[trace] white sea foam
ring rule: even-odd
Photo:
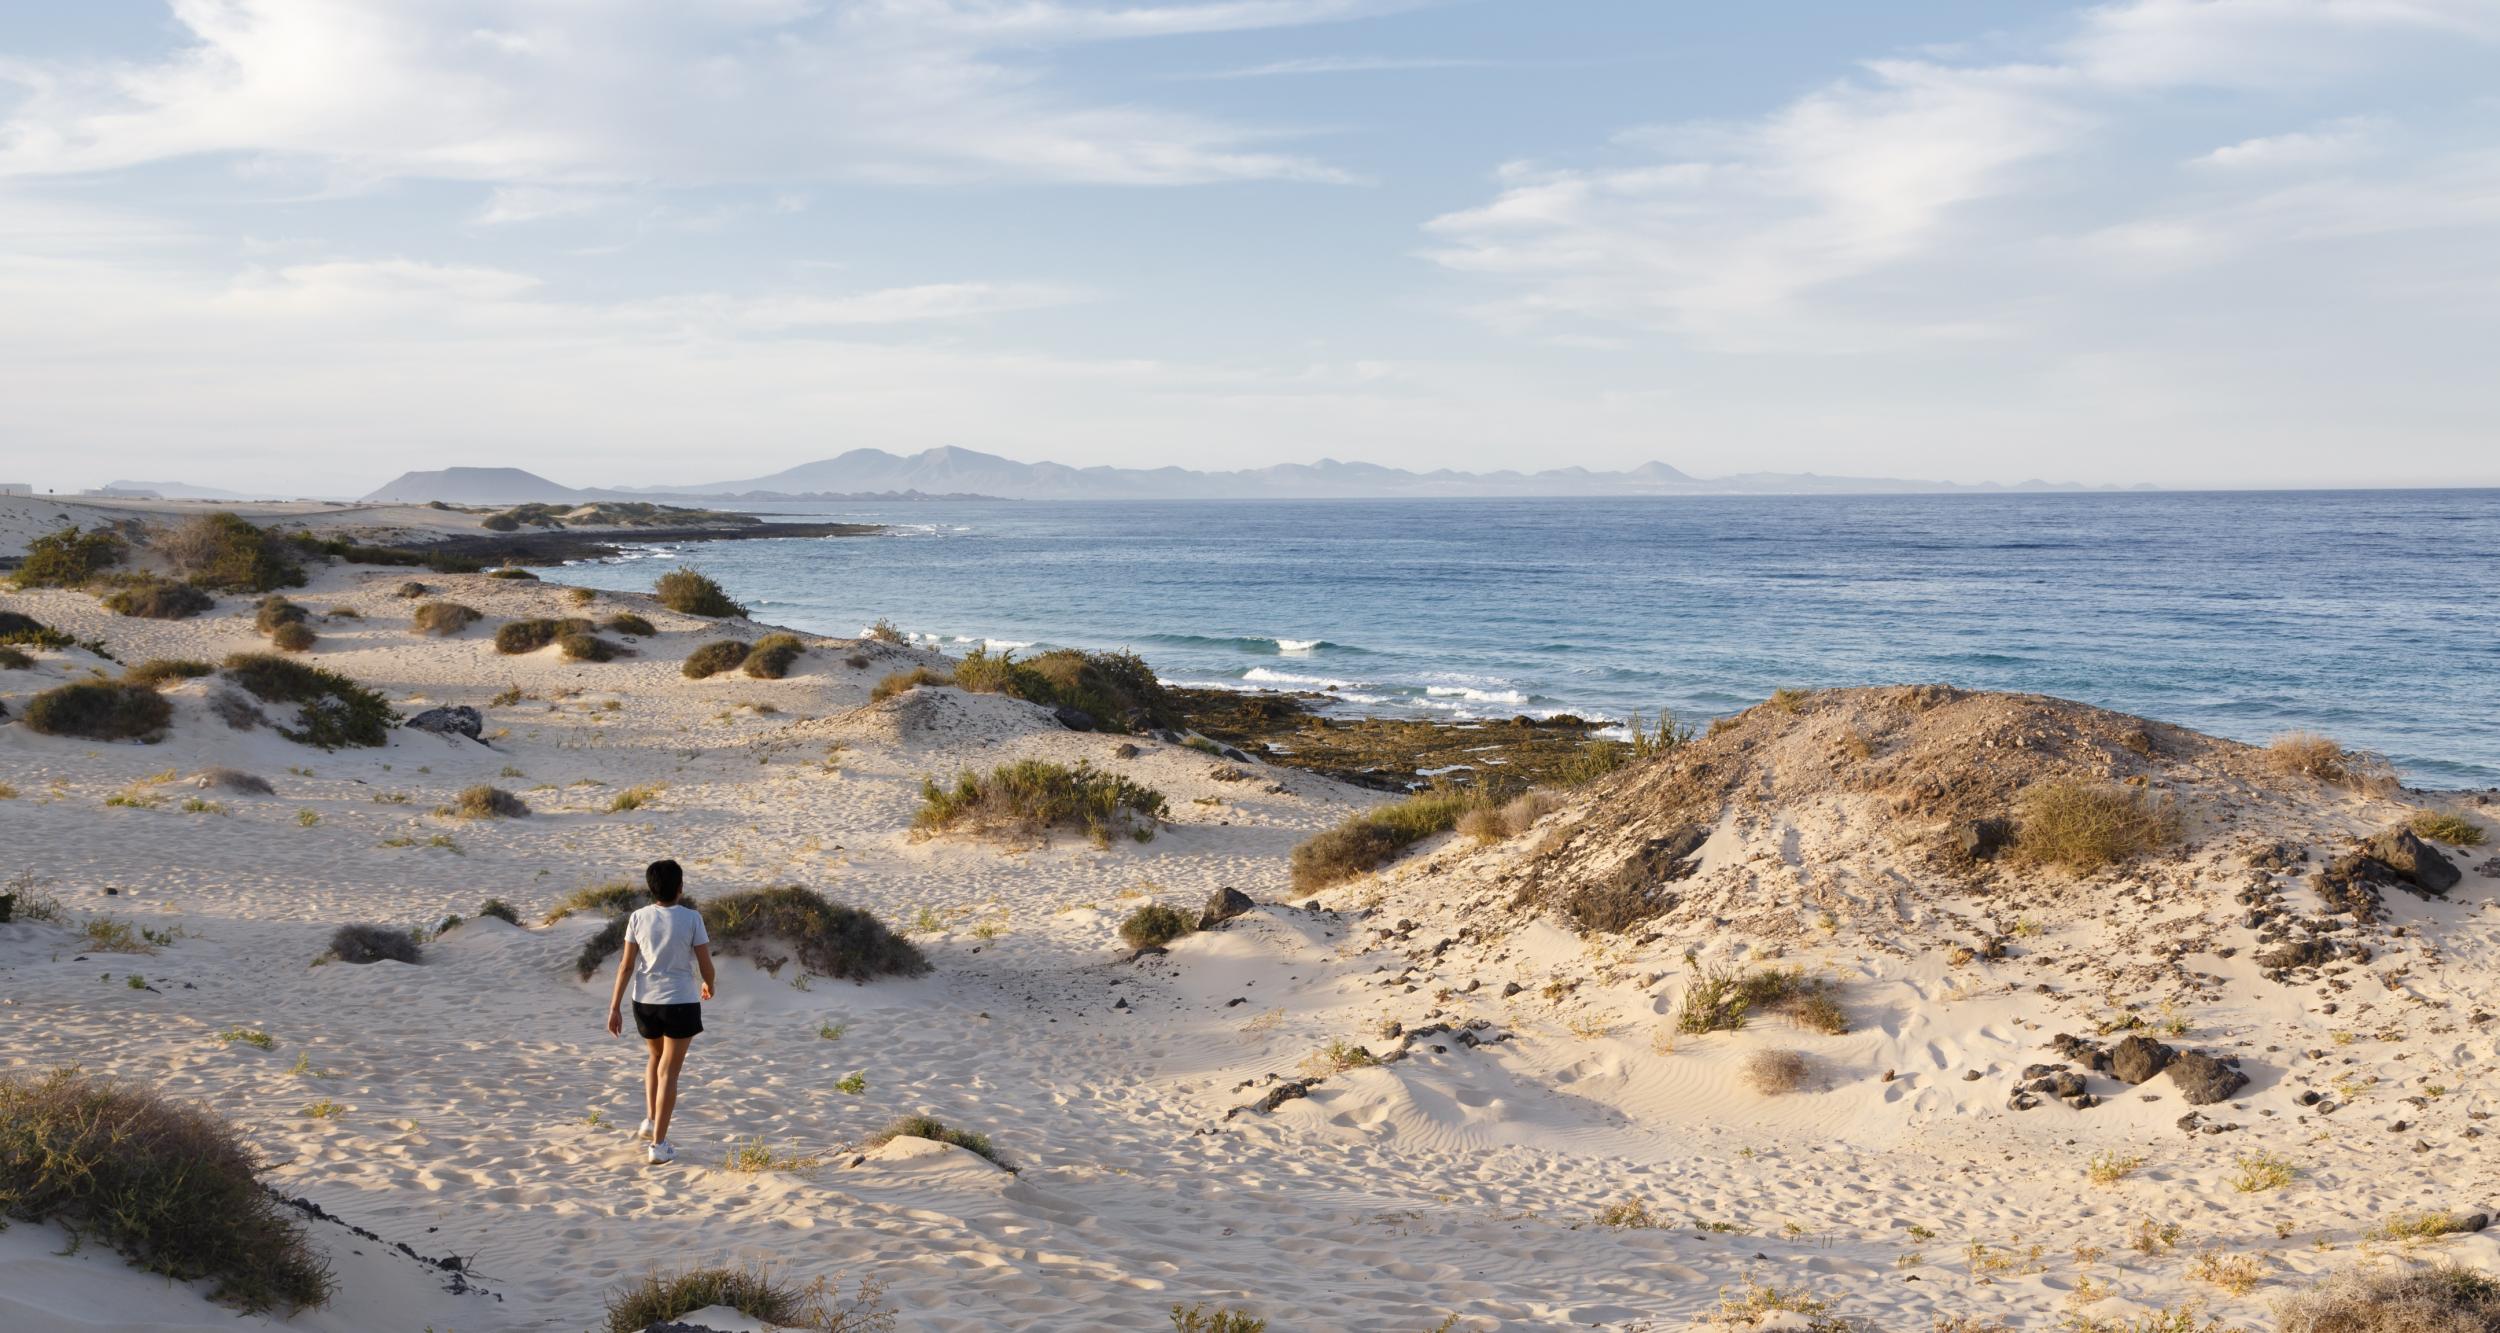
[[[1316,650],[1324,640],[1315,639],[1307,640],[1279,638],[1275,640],[1281,655],[1306,655]]]
[[[1441,698],[1458,698],[1478,703],[1522,705],[1528,702],[1529,695],[1515,689],[1480,689],[1466,686],[1448,685],[1426,686],[1426,696]]]
[[[1356,688],[1359,683],[1340,679],[1272,670],[1262,667],[1256,667],[1244,672],[1242,680],[1306,689],[1343,689]]]

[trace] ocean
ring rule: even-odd
[[[2254,742],[2302,728],[2387,755],[2409,782],[2444,787],[2500,785],[2500,490],[1390,501],[936,502],[773,506],[787,517],[888,523],[890,536],[636,548],[624,558],[542,573],[595,587],[646,588],[663,566],[690,562],[719,579],[766,620],[845,636],[882,617],[937,646],[1133,648],[1174,683],[1326,691],[1336,713],[1452,717],[1675,715],[1696,722],[1744,708],[1779,688],[1929,681],[2058,695]]]

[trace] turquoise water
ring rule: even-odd
[[[880,617],[952,649],[973,643],[1135,648],[1174,682],[1331,691],[1341,712],[1457,716],[1570,713],[1611,718],[1668,708],[1695,720],[1743,708],[1780,687],[1923,681],[2061,695],[2251,741],[2306,727],[2388,754],[2411,781],[2441,786],[2500,785],[2500,491],[1282,502],[939,503],[805,506],[790,517],[839,517],[894,524],[890,537],[721,543],[566,569],[556,577],[601,587],[646,587],[661,565],[688,560],[719,578],[768,620],[845,635]]]

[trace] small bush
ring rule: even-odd
[[[256,608],[255,630],[268,635],[287,624],[299,624],[308,620],[311,614],[306,608],[279,594],[263,598]]]
[[[330,954],[343,963],[362,965],[386,960],[409,964],[422,963],[421,947],[413,933],[405,929],[374,924],[352,924],[340,927],[333,935],[330,944]]]
[[[2314,732],[2292,732],[2275,738],[2264,750],[2264,760],[2269,770],[2288,776],[2297,776],[2370,793],[2382,793],[2393,790],[2397,784],[2391,767],[2382,756],[2346,749],[2330,738]]]
[[[220,512],[194,517],[156,544],[159,550],[192,582],[201,587],[228,591],[264,593],[283,587],[300,586],[306,581],[301,566],[295,562],[289,542],[232,514]]]
[[[2263,1150],[2235,1157],[2233,1173],[2225,1180],[2237,1193],[2256,1193],[2287,1187],[2298,1177],[2298,1170],[2290,1161]]]
[[[1107,653],[1062,649],[1019,663],[1010,650],[994,654],[983,647],[965,656],[955,669],[952,684],[970,692],[1004,694],[1048,707],[1077,709],[1093,717],[1103,729],[1116,732],[1133,730],[1132,718],[1156,726],[1172,726],[1179,720],[1162,685],[1142,658],[1127,652]]]
[[[751,646],[744,642],[732,639],[704,644],[693,651],[685,660],[681,669],[684,676],[693,679],[703,679],[741,666],[751,651]]]
[[[2137,788],[2060,779],[2041,783],[2023,792],[2015,845],[2018,855],[2031,863],[2058,866],[2083,875],[2169,846],[2179,836],[2180,820],[2168,803]]]
[[[76,643],[74,639],[23,613],[0,609],[0,644],[14,644],[45,648],[67,648]]]
[[[777,1279],[764,1269],[706,1268],[663,1274],[655,1271],[609,1295],[606,1307],[606,1333],[640,1333],[656,1324],[669,1324],[688,1312],[715,1306],[729,1307],[768,1326],[828,1333],[880,1333],[893,1327],[890,1311],[880,1304],[875,1287],[863,1283],[849,1300],[836,1304],[834,1288],[822,1280],[799,1286]]]
[[[701,907],[715,949],[730,957],[786,946],[807,970],[818,975],[863,982],[885,975],[917,976],[931,968],[917,947],[891,931],[871,913],[831,901],[806,888],[787,886],[732,893],[709,901]],[[648,899],[640,890],[623,885],[576,894],[582,906],[614,911],[605,927],[585,943],[576,960],[577,973],[587,980],[605,959],[623,947],[624,912]]]
[[[881,618],[866,630],[864,637],[870,640],[882,643],[899,645],[906,642],[906,636],[887,619]]]
[[[1359,813],[1295,847],[1291,855],[1292,882],[1298,891],[1310,893],[1376,869],[1418,841],[1452,829],[1469,811],[1486,807],[1488,798],[1475,790],[1437,786],[1393,803]]]
[[[188,659],[154,659],[126,669],[122,679],[129,684],[158,688],[187,679],[200,678],[215,674],[216,667],[212,663]]]
[[[504,567],[487,571],[487,577],[511,581],[539,581],[538,576],[529,570],[516,567]]]
[[[760,679],[783,679],[789,669],[806,651],[805,645],[796,636],[785,633],[774,633],[758,640],[742,663],[742,669],[747,676]]]
[[[416,581],[408,581],[398,585],[393,594],[401,599],[414,599],[428,596],[432,590],[427,584]]]
[[[1082,828],[1099,845],[1107,845],[1114,836],[1128,836],[1142,842],[1151,839],[1167,805],[1164,796],[1118,775],[1103,773],[1082,762],[1073,768],[1040,760],[1024,760],[998,766],[989,775],[961,774],[951,788],[924,778],[921,806],[914,819],[915,828],[935,831],[961,828],[1016,837],[1038,837],[1057,827]]]
[[[880,680],[871,690],[871,701],[881,701],[924,685],[937,686],[952,686],[955,682],[952,676],[925,666],[917,666],[907,671],[892,673]]]
[[[168,620],[189,618],[214,608],[214,597],[191,584],[149,578],[132,581],[102,598],[103,605],[118,614],[139,618]]]
[[[459,603],[437,601],[421,604],[412,614],[412,628],[419,633],[439,637],[455,634],[481,618],[481,613],[474,608]]]
[[[99,740],[149,739],[162,732],[171,720],[171,705],[151,687],[120,682],[82,681],[47,690],[25,702],[22,722],[39,734]]]
[[[498,628],[494,641],[496,650],[501,654],[514,655],[538,651],[569,635],[589,633],[594,627],[590,621],[577,618],[550,619],[537,618],[510,621]]]
[[[333,1288],[327,1267],[260,1178],[265,1164],[233,1126],[201,1105],[169,1099],[145,1088],[66,1069],[43,1075],[0,1074],[0,1209],[18,1219],[59,1222],[75,1235],[102,1240],[141,1268],[179,1281],[209,1281],[215,1298],[250,1311],[323,1305]]]
[[[716,581],[691,568],[682,567],[662,576],[655,585],[655,594],[663,606],[678,613],[714,618],[743,617],[748,614],[747,608],[731,598]]]
[[[620,813],[640,809],[657,797],[663,789],[659,784],[638,784],[618,792],[611,800],[607,807],[609,813]]]
[[[1120,925],[1119,932],[1122,939],[1133,948],[1165,945],[1192,932],[1196,921],[1188,914],[1161,903],[1150,903],[1131,913]]]
[[[8,645],[0,645],[0,669],[20,670],[32,668],[36,664],[36,659],[18,648]]]
[[[1184,1307],[1176,1302],[1171,1306],[1170,1316],[1174,1333],[1264,1333],[1269,1326],[1266,1320],[1229,1307],[1209,1308],[1203,1301]]]
[[[455,798],[450,808],[458,817],[469,819],[492,819],[529,817],[531,810],[520,797],[508,791],[485,784],[478,784],[462,790]]]
[[[272,645],[282,651],[299,653],[309,651],[316,643],[318,636],[309,626],[301,623],[287,623],[278,627],[270,636]]]
[[[600,623],[600,627],[610,632],[633,637],[651,637],[657,633],[655,626],[646,618],[634,613],[626,612],[612,615]]]
[[[2456,813],[2423,811],[2411,817],[2407,825],[2416,835],[2428,840],[2461,847],[2481,846],[2488,836],[2483,826]]]
[[[609,917],[621,916],[650,900],[644,886],[622,882],[579,888],[565,896],[543,919],[544,923],[551,924],[577,912],[590,911]],[[693,906],[688,900],[684,905]]]
[[[1802,1053],[1783,1049],[1760,1049],[1749,1053],[1744,1062],[1743,1075],[1746,1084],[1756,1092],[1767,1096],[1787,1094],[1804,1086],[1808,1072],[1807,1060]]]
[[[489,898],[477,908],[476,915],[482,918],[494,918],[516,926],[521,924],[517,910],[502,898]]]
[[[299,704],[300,724],[297,728],[278,727],[279,733],[289,740],[326,749],[382,746],[399,718],[382,695],[346,676],[275,655],[242,653],[230,656],[225,663],[225,677],[263,702]]]
[[[608,662],[626,654],[626,650],[613,642],[591,633],[584,632],[563,635],[556,642],[565,660],[599,663]]]
[[[1560,807],[1560,799],[1546,792],[1528,792],[1498,807],[1487,805],[1469,809],[1458,821],[1455,827],[1459,833],[1481,844],[1497,843],[1520,835],[1542,818]]]
[[[567,600],[576,606],[585,606],[596,600],[596,590],[586,587],[574,587],[567,589],[565,595]]]
[[[2336,1276],[2316,1290],[2281,1301],[2276,1308],[2279,1333],[2500,1333],[2500,1279],[2476,1270],[2444,1263],[2436,1267],[2355,1269]]]
[[[898,1137],[914,1137],[955,1145],[1011,1171],[1016,1170],[1000,1157],[986,1135],[952,1128],[929,1116],[905,1116],[893,1122],[863,1145],[872,1148],[881,1146]]]
[[[17,588],[54,587],[77,588],[127,558],[128,545],[119,535],[105,528],[83,533],[75,524],[30,540],[26,554],[11,578]]]

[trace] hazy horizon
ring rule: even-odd
[[[0,480],[72,490],[126,478],[310,494],[360,494],[405,469],[515,464],[569,485],[669,485],[764,474],[852,449],[957,446],[1027,461],[1219,471],[1336,458],[1417,470],[1627,469],[1656,458],[1698,476],[1767,472],[2007,483],[2305,488],[2500,485],[2500,395],[2485,364],[2500,321],[2500,102],[2486,88],[2500,28],[2492,1],[2131,0],[2006,12],[1971,3],[1781,8],[1431,0],[626,2],[590,12],[507,0],[101,0],[0,16]]]

